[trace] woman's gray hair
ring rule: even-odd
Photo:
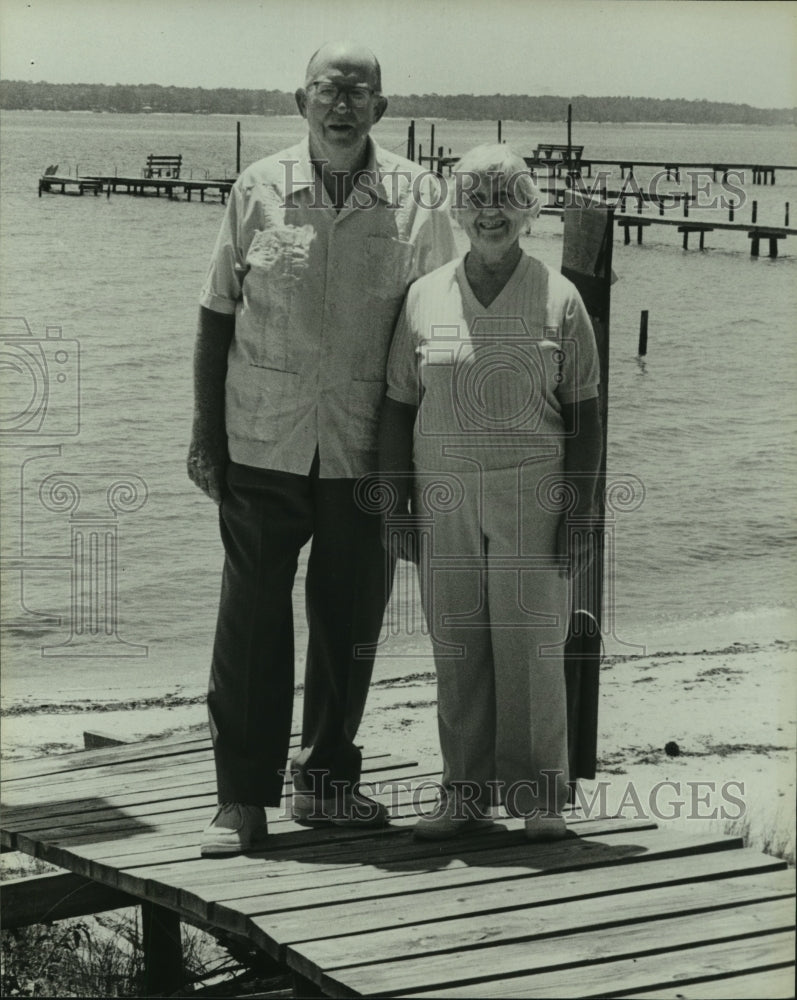
[[[472,207],[468,200],[468,193],[479,191],[482,196],[487,198],[501,186],[507,191],[512,207],[527,213],[527,221],[530,222],[538,216],[542,206],[540,193],[523,158],[506,144],[490,144],[476,147],[464,154],[453,169],[449,187],[449,208],[453,214]]]

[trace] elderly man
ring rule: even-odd
[[[377,421],[385,390],[385,365],[393,329],[409,282],[454,257],[453,239],[435,179],[411,163],[379,148],[368,134],[386,111],[379,64],[372,53],[357,45],[328,43],[309,60],[305,86],[296,92],[297,107],[309,125],[306,141],[246,168],[233,187],[202,295],[194,362],[195,408],[188,469],[191,480],[219,503],[225,560],[208,698],[220,806],[202,838],[202,855],[232,854],[259,846],[268,832],[264,806],[279,806],[291,726],[294,682],[294,641],[291,594],[300,548],[312,538],[306,577],[306,603],[309,631],[301,754],[293,760],[293,815],[300,823],[384,824],[387,811],[358,791],[362,755],[354,740],[366,700],[374,657],[362,651],[377,642],[394,569],[381,548],[379,519],[357,507],[353,490],[358,477],[376,470]]]

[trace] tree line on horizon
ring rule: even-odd
[[[623,96],[585,97],[456,94],[442,95],[434,94],[390,96],[388,112],[393,117],[474,120],[565,121],[568,103],[573,103],[573,120],[596,122],[660,122],[706,124],[752,124],[781,125],[797,123],[797,108],[765,109],[742,104],[701,100],[644,98]],[[226,88],[210,89],[155,85],[55,84],[44,82],[4,80],[0,82],[0,110],[96,111],[126,113],[208,113],[269,116],[296,114],[293,92]]]

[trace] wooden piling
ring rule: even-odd
[[[754,225],[757,221],[757,201],[753,199],[752,206],[752,222]]]
[[[502,144],[502,120],[499,119],[497,122],[497,140],[498,144]]]
[[[640,324],[638,346],[638,356],[645,356],[647,352],[648,332],[648,310],[642,310],[640,320]]]
[[[241,168],[241,125],[240,121],[236,121],[236,174],[240,174]]]
[[[789,204],[787,201],[785,204],[785,217],[784,226],[787,227],[789,226]]]

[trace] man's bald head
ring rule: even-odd
[[[365,46],[345,41],[326,43],[315,52],[308,63],[305,80],[305,85],[309,84],[322,74],[331,66],[344,73],[356,75],[371,86],[376,93],[381,93],[381,67],[374,53]]]

